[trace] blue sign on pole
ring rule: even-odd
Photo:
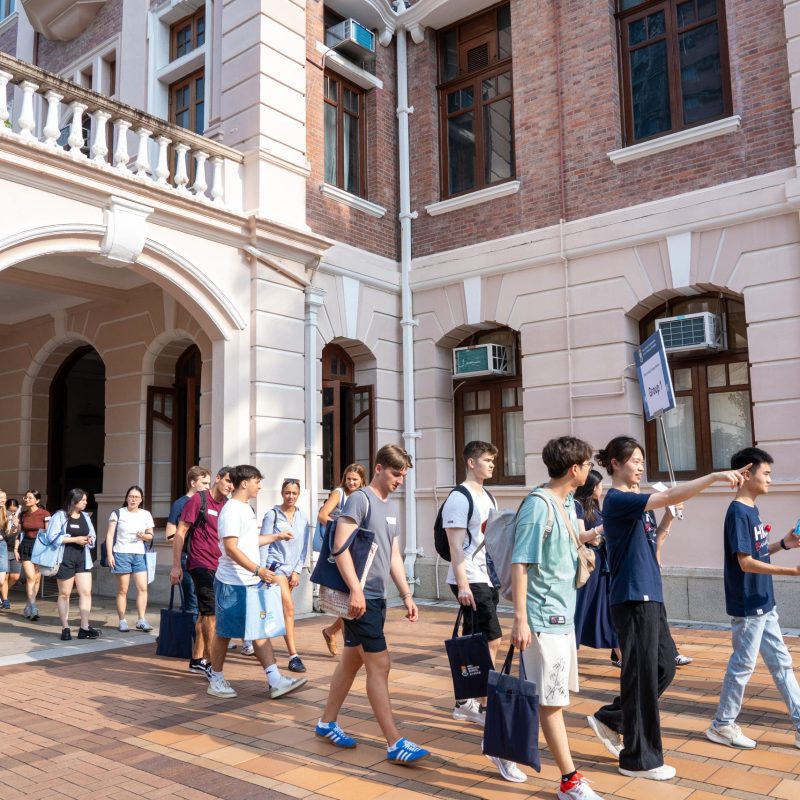
[[[635,361],[646,420],[650,421],[661,416],[664,412],[675,408],[676,402],[662,334],[661,330],[656,330],[634,353]]]

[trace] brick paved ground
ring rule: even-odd
[[[240,695],[229,702],[207,696],[205,679],[185,672],[186,662],[155,657],[153,644],[5,667],[0,672],[5,691],[0,704],[0,796],[1,800],[75,798],[119,800],[134,798],[232,798],[306,798],[310,800],[410,800],[417,798],[509,800],[555,797],[556,769],[544,748],[542,772],[521,785],[502,781],[479,751],[480,729],[451,719],[451,685],[441,643],[448,635],[453,609],[424,606],[421,623],[411,627],[396,608],[389,611],[388,635],[395,662],[391,682],[396,712],[404,732],[435,754],[423,767],[406,768],[386,763],[384,746],[365,699],[363,678],[358,679],[340,722],[361,741],[356,751],[343,751],[314,737],[313,730],[334,664],[324,647],[318,618],[301,621],[299,635],[311,679],[304,690],[277,701],[264,700],[264,678],[255,661],[232,653],[225,673]],[[739,752],[712,744],[701,735],[714,708],[728,650],[728,634],[721,630],[675,629],[682,652],[695,658],[694,665],[681,669],[661,708],[668,762],[678,767],[678,779],[664,784],[624,778],[588,729],[584,716],[613,693],[619,672],[607,662],[607,654],[584,649],[580,658],[582,690],[567,716],[575,761],[605,797],[656,800],[709,800],[722,797],[800,799],[800,750],[794,748],[788,716],[762,665],[752,679],[741,721],[747,734],[759,740],[757,751]],[[793,636],[788,640],[799,664],[800,648]]]

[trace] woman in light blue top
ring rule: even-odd
[[[288,670],[295,672],[306,672],[305,667],[297,652],[294,637],[294,606],[291,591],[299,585],[300,571],[305,563],[309,546],[309,524],[306,517],[296,504],[300,494],[300,484],[298,479],[285,478],[281,490],[283,502],[269,510],[264,517],[261,529],[261,536],[291,531],[292,537],[272,542],[261,547],[261,564],[276,574],[276,581],[281,587],[286,633],[284,638],[289,652]]]

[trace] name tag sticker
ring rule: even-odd
[[[69,527],[72,529],[80,529],[80,525],[76,523],[71,523]]]
[[[210,516],[214,516],[216,517],[218,516],[218,512],[216,510],[212,509],[208,509],[208,513]]]
[[[396,517],[386,517],[386,520],[387,524],[391,525],[395,525],[397,521]]]

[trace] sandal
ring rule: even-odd
[[[326,644],[329,651],[332,656],[336,656],[338,652],[336,637],[332,636],[323,628],[322,630],[322,634]]]

